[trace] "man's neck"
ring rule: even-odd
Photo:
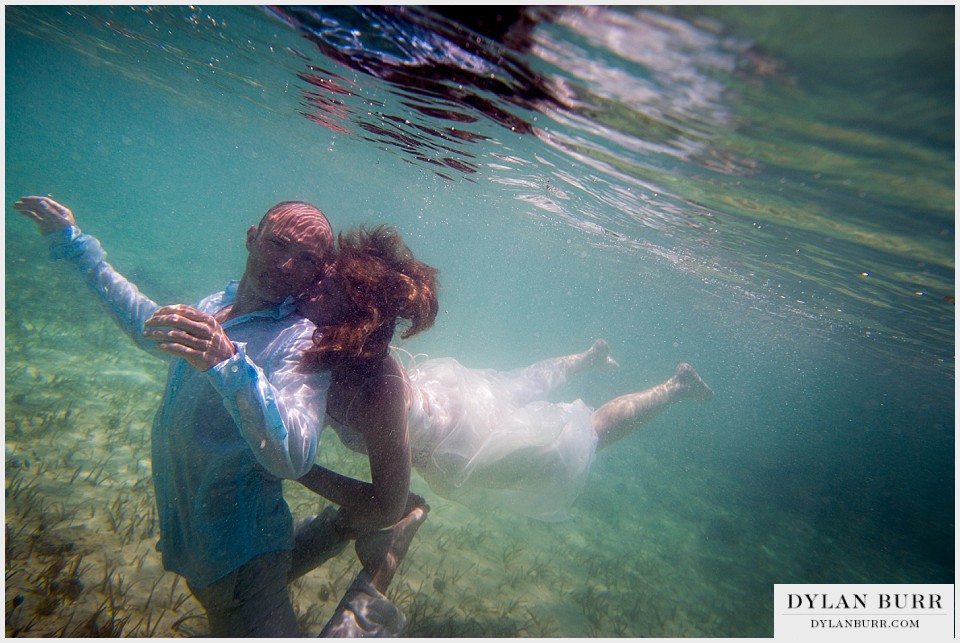
[[[268,302],[257,296],[245,285],[247,284],[242,278],[237,287],[236,295],[233,304],[224,308],[215,316],[222,323],[252,312],[269,308],[275,306],[273,302]]]

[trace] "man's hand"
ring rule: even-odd
[[[236,354],[234,346],[217,320],[212,316],[185,305],[173,305],[159,308],[145,323],[144,338],[159,341],[157,346],[158,350],[184,359],[200,371],[204,371]]]
[[[49,197],[24,196],[12,206],[24,215],[36,223],[42,235],[46,235],[76,224],[73,213],[67,208]]]

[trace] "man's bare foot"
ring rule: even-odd
[[[421,498],[415,497],[420,501],[408,505],[408,511],[404,517],[390,528],[364,535],[357,539],[355,549],[361,563],[371,578],[372,583],[381,593],[385,592],[399,565],[402,561],[417,531],[426,518],[430,508]]]
[[[693,367],[687,363],[681,362],[677,367],[675,374],[671,379],[682,390],[682,397],[689,399],[708,400],[714,397],[714,392],[700,377]]]

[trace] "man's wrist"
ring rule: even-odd
[[[207,375],[216,390],[224,397],[229,397],[250,384],[256,382],[258,374],[256,368],[246,357],[246,342],[234,342],[234,354],[202,371]]]

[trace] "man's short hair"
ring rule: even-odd
[[[283,201],[271,207],[262,217],[257,228],[259,233],[263,228],[266,221],[280,214],[291,214],[297,216],[315,217],[322,220],[322,230],[318,232],[324,247],[324,251],[328,253],[332,251],[334,242],[333,229],[324,213],[317,207],[307,202],[299,201]]]

